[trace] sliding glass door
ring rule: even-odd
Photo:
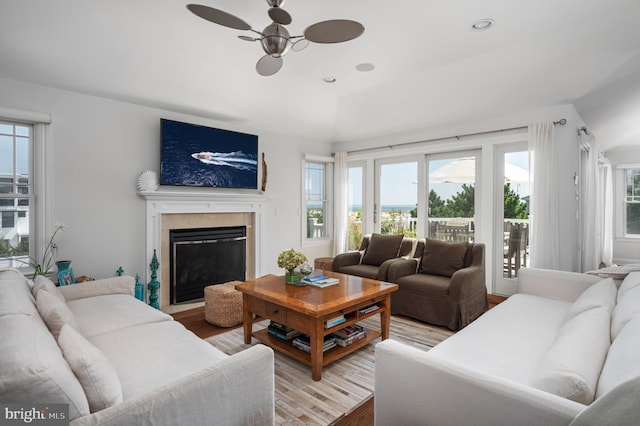
[[[478,205],[476,190],[479,173],[479,163],[480,151],[469,151],[441,154],[427,155],[427,184],[426,188],[428,201],[427,234],[428,238],[454,242],[475,241],[475,233],[476,229],[475,214]]]
[[[514,294],[517,290],[517,276],[519,268],[528,266],[529,260],[529,197],[530,193],[529,170],[529,158],[526,143],[497,147],[495,153],[495,194],[502,195],[496,197],[495,210],[495,233],[494,237],[495,245],[495,293],[509,295]]]
[[[376,161],[376,190],[374,210],[374,223],[375,231],[384,234],[401,234],[411,237],[417,237],[417,207],[418,161],[404,158],[403,159],[381,160]]]

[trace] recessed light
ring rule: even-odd
[[[336,82],[336,78],[332,76],[327,76],[323,78],[323,81],[327,83],[334,83]]]
[[[475,31],[482,31],[486,30],[490,28],[495,24],[495,20],[490,18],[484,18],[486,19],[481,19],[472,24],[471,28]]]
[[[364,62],[366,63],[361,63],[356,65],[356,69],[359,71],[364,72],[372,71],[375,67],[374,64]]]

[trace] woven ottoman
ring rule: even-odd
[[[235,285],[243,282],[240,281],[232,281],[227,283],[208,286],[204,288],[205,300],[205,320],[209,323],[221,327],[231,327],[242,323],[243,319],[242,298],[242,293],[235,289]]]

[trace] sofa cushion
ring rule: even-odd
[[[568,311],[564,322],[566,322],[583,312],[598,307],[605,307],[610,316],[616,304],[617,288],[612,278],[606,278],[591,286],[579,295]]]
[[[618,291],[617,302],[620,302],[625,293],[634,288],[640,286],[640,272],[633,272],[628,274],[622,282]]]
[[[617,337],[612,343],[606,358],[598,383],[596,398],[600,397],[631,378],[640,376],[640,338],[640,315],[632,320],[622,329]]]
[[[530,385],[541,390],[587,405],[594,400],[597,384],[610,344],[609,328],[610,320],[610,315],[605,307],[599,307],[582,312],[561,326],[554,341],[540,361],[530,381]]]
[[[612,313],[611,328],[611,336],[612,340],[615,340],[626,324],[640,313],[640,286],[636,286],[626,291],[619,300]]]
[[[174,320],[171,316],[151,307],[129,295],[121,294],[113,294],[79,299],[70,301],[66,304],[78,320],[78,327],[74,327],[80,334],[89,339],[94,336],[137,325],[148,323]]]
[[[93,413],[104,409],[123,401],[122,389],[116,371],[103,353],[94,346],[69,325],[63,325],[58,338],[58,344],[62,351],[64,357],[82,386],[88,401],[90,411]]]
[[[450,278],[436,275],[418,274],[412,274],[398,279],[397,285],[404,291],[412,291],[421,294],[427,294],[434,297],[446,299],[448,297],[451,279]]]
[[[374,279],[376,279],[379,271],[379,266],[361,264],[359,265],[351,265],[342,267],[338,272],[345,274]]]
[[[431,239],[427,239],[426,241],[419,271],[421,273],[450,277],[458,270],[464,267],[465,256],[467,252],[468,246],[468,242],[460,243],[453,243]]]
[[[63,325],[68,324],[75,328],[77,325],[76,320],[73,314],[69,309],[66,304],[57,297],[46,291],[38,291],[36,299],[37,309],[53,336],[57,339]]]
[[[370,238],[369,243],[362,259],[362,264],[378,266],[387,260],[397,258],[403,238],[403,235],[392,234],[388,235],[377,234],[373,233]]]
[[[27,314],[39,319],[40,317],[35,304],[35,299],[32,295],[31,291],[31,287],[28,280],[19,272],[13,269],[0,270],[0,316],[4,315],[19,314]]]
[[[0,402],[68,403],[70,420],[89,414],[88,402],[81,386],[62,354],[53,337],[42,322],[28,315],[0,315],[0,330],[2,330],[2,344],[0,344]]]
[[[55,285],[50,279],[45,276],[41,275],[37,275],[34,279],[34,285],[32,291],[34,298],[37,296],[38,291],[42,290],[46,291],[60,299],[61,301],[65,302],[65,298]]]
[[[154,322],[101,334],[90,339],[90,342],[103,352],[115,369],[121,381],[124,401],[147,393],[198,372],[217,363],[228,356],[187,330],[179,323],[175,321]],[[131,359],[131,353],[140,354],[149,354],[148,363],[138,359]]]

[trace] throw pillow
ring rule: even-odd
[[[103,353],[69,325],[63,325],[58,338],[58,344],[65,358],[81,385],[86,395],[91,413],[102,410],[123,401],[123,395],[120,381],[113,366]]]
[[[42,289],[57,297],[63,302],[65,302],[65,298],[56,286],[50,279],[45,276],[41,275],[37,275],[34,280],[34,285],[32,291],[33,296],[36,297],[38,292]]]
[[[425,246],[420,267],[420,273],[449,277],[451,277],[455,272],[464,267],[464,261],[468,246],[468,242],[460,243],[453,243],[432,239],[426,239]]]
[[[63,325],[68,324],[75,328],[76,324],[76,319],[65,303],[55,296],[46,291],[38,291],[36,298],[36,302],[37,310],[49,329],[53,336],[57,339]]]
[[[604,306],[610,315],[616,304],[617,288],[612,278],[606,278],[591,286],[581,293],[571,306],[565,316],[564,322],[566,322],[583,312],[597,307]]]
[[[636,287],[640,286],[640,272],[633,272],[628,274],[621,284],[619,288],[617,298],[617,302],[621,302],[620,301],[624,295],[624,294]]]
[[[403,235],[393,235],[372,234],[361,263],[363,264],[377,266],[381,265],[386,260],[397,258],[403,238]]]
[[[561,326],[554,341],[540,361],[530,380],[530,385],[536,388],[583,404],[588,405],[594,400],[597,384],[610,344],[609,330],[610,316],[605,307],[599,307],[581,313]]]
[[[634,287],[625,292],[619,300],[612,313],[611,326],[611,335],[612,341],[616,339],[618,335],[629,321],[630,321],[636,316],[640,314],[640,286]]]

